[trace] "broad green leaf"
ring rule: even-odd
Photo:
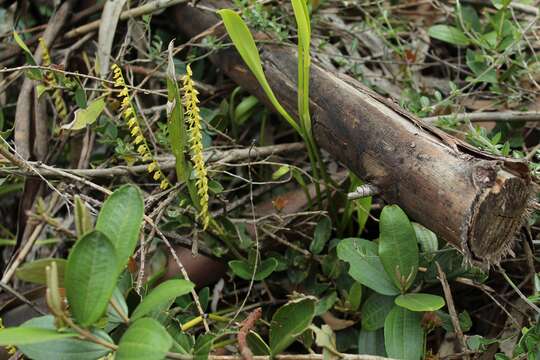
[[[310,245],[310,250],[313,254],[317,255],[323,250],[325,245],[330,238],[332,230],[332,222],[328,217],[324,217],[317,223],[314,234],[314,238]]]
[[[72,314],[80,325],[87,326],[95,323],[104,314],[115,287],[118,276],[117,268],[117,261],[114,248],[108,238],[102,233],[98,231],[92,231],[83,236],[74,246],[69,255],[65,270],[64,281],[68,301]]]
[[[439,310],[441,308],[445,305],[445,300],[441,297],[436,295],[421,293],[411,293],[398,296],[395,300],[396,305],[405,308],[409,310],[418,312],[433,311]]]
[[[104,357],[112,351],[107,348],[92,342],[81,340],[75,337],[70,338],[48,341],[44,343],[27,344],[18,346],[18,349],[28,357],[34,360],[48,360],[52,359],[59,360],[94,360]],[[51,331],[56,331],[55,320],[52,315],[33,318],[24,323],[22,327],[38,328]],[[111,344],[114,343],[107,333],[100,330],[95,330],[91,332],[96,336]]]
[[[166,354],[173,344],[173,340],[167,331],[160,323],[153,319],[149,318],[141,318],[130,325],[120,340],[115,359],[118,360],[160,360],[165,358]]]
[[[372,293],[366,300],[361,309],[361,317],[362,329],[369,331],[374,331],[384,326],[385,319],[394,306],[394,297],[383,295],[376,293]]]
[[[94,123],[103,111],[105,107],[105,102],[103,96],[89,103],[87,107],[83,109],[81,108],[77,109],[74,114],[74,119],[72,122],[62,126],[61,128],[67,130],[81,130]]]
[[[376,331],[368,331],[364,329],[361,329],[359,334],[358,341],[358,353],[365,355],[372,355],[386,357],[386,354],[384,342],[384,333],[382,328]]]
[[[74,332],[63,333],[56,331],[57,330],[29,327],[11,327],[9,328],[0,329],[0,346],[15,345],[15,346],[47,342],[49,341],[63,339],[78,336]]]
[[[259,53],[254,40],[247,26],[238,14],[232,10],[228,9],[224,9],[217,11],[223,21],[228,34],[235,46],[238,52],[244,61],[258,81],[272,104],[276,109],[298,133],[301,133],[299,126],[280,104],[272,90],[266,78],[263,70]]]
[[[278,267],[278,262],[275,258],[271,257],[261,261],[260,260],[254,276],[254,268],[249,262],[241,260],[233,260],[228,263],[229,266],[235,275],[245,280],[252,280],[252,276],[255,281],[261,281],[267,277]]]
[[[349,303],[351,310],[356,311],[360,306],[362,298],[362,294],[363,292],[361,283],[357,282],[354,282],[349,290],[347,299]]]
[[[302,298],[288,303],[279,308],[275,313],[272,318],[270,326],[269,345],[271,350],[272,356],[278,355],[294,342],[297,336],[301,335],[310,325],[314,316],[315,310],[315,300],[311,298]]]
[[[468,37],[459,29],[455,27],[446,25],[435,25],[430,27],[428,31],[429,36],[442,41],[458,46],[466,46],[470,45],[470,41]]]
[[[412,222],[413,227],[415,232],[416,238],[421,248],[424,253],[429,254],[435,253],[438,249],[438,240],[436,235],[432,231],[418,223]]]
[[[45,259],[40,259],[24,264],[17,269],[15,273],[16,277],[21,280],[32,283],[44,285],[46,284],[46,279],[45,268],[51,265],[52,262],[56,262],[58,272],[59,286],[63,288],[64,272],[66,261],[65,259],[57,258],[43,258]]]
[[[247,336],[247,343],[249,347],[252,351],[254,355],[259,356],[267,356],[271,354],[270,348],[269,347],[259,334],[253,331],[250,331]]]
[[[194,360],[203,360],[208,359],[208,356],[212,348],[213,343],[215,336],[211,334],[202,334],[198,336],[193,348]]]
[[[174,279],[162,283],[152,290],[148,295],[144,297],[142,301],[133,312],[131,319],[133,321],[142,317],[155,309],[160,308],[165,304],[172,302],[175,298],[189,293],[194,288],[194,284],[186,280]]]
[[[384,269],[380,259],[377,253],[377,244],[370,241],[356,238],[348,238],[340,241],[337,247],[337,254],[340,259],[349,263],[349,273],[351,277],[365,286],[379,293],[386,295],[394,295],[399,294],[399,290],[390,279]]]
[[[107,236],[116,250],[117,262],[117,272],[120,273],[128,262],[129,258],[133,253],[139,239],[139,234],[142,223],[144,212],[144,204],[142,196],[138,188],[131,185],[124,185],[118,189],[105,201],[97,219],[96,228]]]
[[[423,352],[424,333],[421,324],[422,314],[417,312],[413,312],[395,305],[385,320],[384,329],[385,348],[389,357],[404,360],[417,360],[421,359]]]
[[[385,270],[396,286],[403,292],[407,290],[415,279],[417,273],[419,260],[418,247],[415,232],[406,214],[396,205],[390,205],[384,207],[380,217],[379,254],[380,258]]]

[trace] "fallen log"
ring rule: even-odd
[[[517,231],[525,219],[533,185],[526,162],[494,156],[477,150],[465,143],[421,121],[395,104],[361,85],[358,81],[349,77],[332,73],[315,64],[311,71],[310,105],[314,133],[317,143],[361,178],[382,190],[381,196],[388,202],[398,204],[413,218],[462,251],[466,258],[487,265],[498,262],[510,249]],[[271,86],[281,103],[293,116],[297,116],[296,105],[297,56],[292,46],[263,45],[260,49],[265,73]],[[217,16],[207,9],[231,7],[227,1],[201,1],[205,11],[189,5],[180,6],[175,9],[176,23],[183,33],[192,37],[215,26],[213,35],[220,36],[226,33]],[[266,95],[234,49],[230,48],[211,56],[213,63],[238,84],[269,105]]]

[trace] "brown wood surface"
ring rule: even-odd
[[[486,264],[498,262],[509,249],[527,211],[527,205],[532,193],[532,184],[526,163],[517,160],[495,157],[477,150],[457,139],[421,121],[392,102],[367,89],[354,79],[332,73],[314,64],[311,71],[310,95],[313,130],[317,143],[361,178],[379,187],[385,200],[399,205],[415,220],[421,223],[461,250],[467,258]],[[290,113],[296,116],[296,90],[297,62],[295,46],[262,45],[260,49],[264,69],[269,82],[279,100]],[[238,84],[268,104],[264,92],[234,49],[227,49],[213,55],[210,60]],[[180,6],[175,9],[176,22],[180,31],[189,36],[195,36],[215,26],[220,21],[213,12],[188,6]],[[223,1],[200,1],[203,6],[217,8],[230,7],[230,3]],[[224,34],[224,27],[220,26],[212,32],[218,37]]]

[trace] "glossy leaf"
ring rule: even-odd
[[[235,46],[238,52],[261,86],[272,104],[276,109],[296,131],[300,133],[300,129],[298,125],[280,104],[272,90],[267,80],[263,70],[259,53],[254,40],[248,28],[242,19],[235,11],[228,9],[224,9],[217,11],[223,21],[228,34]]]
[[[279,354],[295,341],[296,337],[302,334],[310,325],[315,313],[315,300],[311,298],[304,298],[292,301],[284,305],[277,310],[273,316],[270,325],[269,346],[271,350],[272,356]]]
[[[135,186],[125,185],[118,189],[105,201],[97,219],[96,228],[108,237],[116,250],[117,262],[117,272],[119,273],[126,265],[130,257],[133,253],[139,239],[139,234],[142,223],[144,212],[144,204],[142,196],[139,190]]]
[[[93,231],[88,233],[79,240],[72,249],[69,255],[65,271],[64,282],[68,301],[72,314],[79,324],[85,326],[91,325],[98,320],[106,310],[108,302],[112,295],[118,277],[115,250],[108,238],[102,233],[98,231]]]
[[[278,261],[274,258],[271,257],[259,262],[255,275],[253,275],[254,271],[253,266],[249,262],[241,260],[233,260],[228,262],[229,266],[235,275],[245,280],[252,280],[252,276],[255,281],[261,281],[267,277],[276,269],[278,265]]]
[[[441,297],[436,295],[420,293],[411,293],[398,296],[395,300],[396,305],[405,308],[409,310],[418,312],[431,311],[435,311],[441,309],[445,304],[445,300]]]
[[[418,248],[415,232],[406,214],[396,205],[385,206],[381,213],[379,226],[380,230],[379,241],[379,255],[385,270],[396,286],[403,292],[407,290],[415,279],[418,268],[419,257]]]
[[[378,245],[370,241],[356,238],[350,238],[341,240],[337,247],[337,254],[340,259],[349,263],[349,273],[355,280],[377,292],[386,295],[394,295],[399,294],[399,290],[390,279],[385,271],[377,252]]]
[[[141,318],[130,325],[120,340],[115,359],[118,360],[160,360],[165,358],[166,354],[173,344],[173,340],[167,331],[160,323],[153,319],[149,318]]]
[[[112,351],[101,345],[91,342],[78,339],[73,333],[74,337],[48,341],[44,343],[27,344],[18,346],[18,349],[29,358],[36,360],[48,360],[52,359],[59,360],[92,360],[104,357]],[[55,320],[53,316],[49,315],[30,319],[21,326],[24,327],[38,328],[51,331],[56,331]],[[110,343],[114,342],[105,332],[98,330],[93,330],[92,334]]]
[[[142,301],[133,312],[131,319],[133,321],[142,317],[152,311],[160,308],[167,303],[171,303],[178,297],[189,293],[194,288],[194,284],[187,280],[173,279],[162,283],[152,290],[148,295],[144,297]]]
[[[362,295],[363,291],[361,283],[357,282],[354,282],[351,287],[348,293],[348,297],[347,299],[349,303],[351,310],[356,311],[360,306],[362,299]]]
[[[66,261],[65,259],[57,258],[43,258],[45,259],[40,259],[27,263],[25,263],[16,270],[15,275],[19,279],[28,282],[37,284],[46,285],[46,279],[45,268],[51,265],[52,262],[56,262],[58,274],[59,286],[63,287],[64,272]]]
[[[389,357],[404,360],[420,360],[423,353],[423,349],[424,333],[421,324],[422,314],[417,312],[413,312],[395,305],[385,320],[384,329],[384,337],[386,350]]]
[[[361,317],[362,329],[369,331],[374,331],[383,327],[387,316],[394,306],[394,297],[383,295],[376,293],[372,293],[366,300],[361,309]]]

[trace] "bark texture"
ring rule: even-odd
[[[313,130],[317,143],[361,178],[379,187],[385,200],[399,205],[412,217],[461,250],[467,258],[486,264],[498,262],[509,249],[527,211],[527,205],[532,193],[532,184],[526,162],[492,156],[474,149],[465,143],[421,121],[401,108],[395,103],[380,96],[349,77],[332,73],[313,63],[311,74],[310,95]],[[260,49],[264,69],[269,82],[279,100],[290,113],[296,116],[296,94],[297,60],[295,47],[270,45],[263,45]],[[235,82],[269,105],[263,91],[238,54],[232,48],[211,56],[212,61]],[[216,25],[220,21],[214,13],[189,6],[179,6],[175,11],[177,24],[183,33],[194,36]],[[217,8],[231,7],[230,3],[223,1],[200,1],[203,6]],[[215,29],[214,34],[219,37],[225,33],[222,26]]]

